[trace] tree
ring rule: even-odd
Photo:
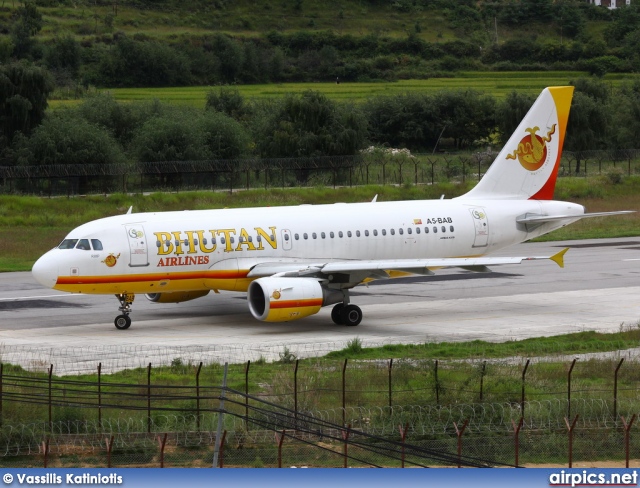
[[[515,131],[531,107],[534,102],[535,98],[515,91],[513,91],[506,96],[504,100],[498,103],[496,107],[496,120],[498,128],[499,139],[501,144],[505,144],[509,138]]]
[[[42,16],[37,9],[35,2],[31,1],[27,1],[17,9],[17,19],[11,29],[11,38],[14,45],[14,56],[19,59],[27,58],[30,54],[33,46],[33,42],[32,37],[36,35],[41,29],[43,25],[43,21]]]
[[[212,90],[207,93],[206,98],[206,103],[205,108],[216,112],[223,113],[235,119],[240,119],[246,114],[247,110],[244,99],[237,88],[220,87],[217,92]]]
[[[580,173],[582,160],[584,160],[586,151],[601,149],[605,147],[610,127],[608,115],[609,113],[606,105],[579,91],[574,94],[567,129],[567,133],[564,148],[568,151],[572,151],[576,159],[576,165],[575,170],[576,174]]]
[[[357,110],[351,106],[338,105],[319,92],[309,90],[299,95],[289,95],[273,106],[261,111],[262,120],[258,128],[257,144],[260,154],[264,157],[282,157],[340,155],[354,154],[364,146],[366,131],[366,118]]]
[[[0,148],[7,147],[18,131],[28,136],[34,128],[40,124],[44,117],[45,111],[48,105],[47,99],[54,87],[51,75],[45,70],[26,63],[22,62],[6,65],[0,65]]]
[[[46,51],[44,60],[48,69],[62,76],[66,75],[71,78],[75,79],[78,75],[78,71],[81,63],[81,56],[80,45],[71,34],[66,34],[55,39],[53,44],[49,46]]]

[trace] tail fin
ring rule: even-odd
[[[469,192],[461,197],[465,199],[525,199],[552,200],[560,162],[573,91],[573,86],[566,87],[549,87],[544,89],[518,127],[496,158],[481,181]]]

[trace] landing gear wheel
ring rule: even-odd
[[[344,323],[341,316],[341,313],[344,307],[344,303],[337,303],[333,308],[331,312],[331,318],[333,322],[337,325],[344,325]]]
[[[343,324],[347,326],[357,326],[362,321],[363,315],[361,309],[355,305],[352,304],[344,306],[340,312],[340,316]]]
[[[121,315],[117,316],[114,322],[115,327],[120,330],[128,329],[130,327],[131,323],[131,318],[127,315],[122,314],[124,315]]]

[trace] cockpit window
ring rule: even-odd
[[[78,239],[64,239],[58,247],[60,249],[73,249],[76,245],[78,241]]]
[[[94,250],[99,251],[103,250],[103,246],[100,240],[96,239],[91,239],[91,243]]]
[[[91,250],[90,244],[88,239],[83,239],[79,240],[76,246],[76,249],[83,250]]]

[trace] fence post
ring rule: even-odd
[[[48,413],[49,427],[50,433],[53,429],[52,418],[52,378],[53,364],[51,364],[48,373]]]
[[[388,366],[388,401],[390,409],[392,406],[392,373],[393,359],[392,357],[389,361]]]
[[[98,366],[97,370],[98,376],[97,375],[98,389],[98,420],[100,427],[101,428],[102,428],[102,424],[101,422],[102,418],[101,385],[101,363],[99,363]]]
[[[572,372],[577,360],[577,359],[578,358],[574,359],[569,369],[568,374],[568,391],[567,389],[568,395],[568,405],[567,418],[571,418],[571,378]]]
[[[219,468],[223,468],[224,466],[224,449],[227,431],[226,429],[222,432],[222,437],[220,443],[220,451]]]
[[[294,369],[294,418],[295,422],[296,428],[297,431],[298,411],[298,392],[297,375],[298,371],[299,361],[300,360],[296,359]]]
[[[343,451],[344,463],[343,467],[346,468],[348,467],[348,439],[350,434],[350,430],[351,424],[348,424],[346,430],[341,430],[341,435],[344,441]]]
[[[624,361],[624,358],[621,358],[621,359],[617,366],[615,370],[614,377],[614,388],[613,411],[613,418],[617,420],[617,397],[618,377],[618,373]]]
[[[439,405],[439,391],[438,370],[438,360],[435,360],[434,372],[435,382],[436,402],[437,405]]]
[[[147,413],[148,413],[147,417],[147,421],[148,433],[152,432],[151,431],[151,426],[152,422],[151,415],[151,363],[148,364],[147,373]]]
[[[43,451],[44,457],[44,468],[48,468],[48,464],[49,444],[50,440],[47,436],[44,441],[43,440],[41,446]]]
[[[521,399],[521,416],[524,417],[525,407],[525,379],[526,373],[530,363],[530,359],[527,359],[527,361],[524,368],[523,367],[522,378]]]
[[[626,468],[629,468],[630,450],[630,430],[636,418],[636,414],[633,414],[628,425],[622,415],[621,419],[624,426],[625,432],[625,454]]]
[[[484,401],[483,400],[483,380],[485,375],[486,367],[486,361],[484,361],[481,369],[480,384],[480,402]]]
[[[399,428],[401,437],[401,468],[405,468],[405,444],[406,436],[408,429],[408,423],[405,423],[404,428],[400,424]]]
[[[522,415],[517,426],[513,420],[511,420],[514,431],[514,437],[515,457],[515,467],[519,467],[519,436],[520,430],[523,424],[524,418]]]
[[[2,427],[3,423],[3,410],[2,412],[3,406],[3,363],[0,363],[0,427]]]
[[[456,431],[457,437],[457,443],[458,463],[458,468],[461,468],[462,441],[462,436],[469,422],[469,419],[466,419],[461,429],[459,429],[456,422],[454,422],[454,426]]]
[[[250,365],[250,360],[248,360],[246,365],[245,368],[245,429],[248,430],[248,416],[249,402],[248,389],[249,391],[248,381]]]
[[[220,442],[223,424],[223,416],[227,385],[228,363],[225,362],[224,368],[222,389],[221,387],[220,401],[218,413],[218,420],[217,425],[216,438],[214,448],[213,464],[213,468],[216,468],[218,466],[218,462],[219,450],[222,442]]]
[[[275,434],[278,445],[278,468],[282,468],[282,445],[284,440],[285,434],[285,429],[283,429],[281,433],[277,433]]]
[[[163,437],[159,436],[157,436],[157,438],[160,450],[160,468],[164,468],[164,453],[167,437],[167,433],[165,433]]]
[[[567,417],[564,418],[565,422],[568,429],[569,441],[569,468],[572,468],[573,445],[573,434],[575,426],[579,416],[577,413],[576,415],[571,425],[570,425]]]
[[[196,414],[197,412],[196,421],[196,425],[198,433],[201,427],[200,422],[201,424],[200,401],[200,385],[199,378],[203,364],[204,363],[200,362],[196,374]]]
[[[114,436],[112,435],[111,437],[106,439],[107,453],[107,462],[108,466],[106,467],[110,468],[112,467],[111,462],[111,457],[113,446],[114,440]]]
[[[343,367],[342,372],[342,407],[343,425],[345,425],[346,421],[346,369],[348,360],[349,359],[345,358]]]

